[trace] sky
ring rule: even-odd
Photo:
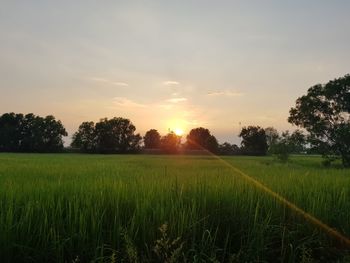
[[[209,129],[221,143],[225,141],[237,143],[240,128],[247,125],[272,126],[279,130],[294,129],[287,121],[289,111],[299,96],[304,95],[309,87],[350,73],[350,1],[300,0],[211,1],[201,0],[172,1],[168,0],[156,1],[43,1],[39,0],[15,1],[0,1],[0,114],[7,112],[32,113],[43,116],[51,114],[62,122],[71,136],[83,121],[96,121],[104,117],[125,117],[132,121],[141,135],[153,127],[165,135],[169,130],[182,129],[186,134],[193,128],[201,126]]]

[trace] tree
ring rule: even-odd
[[[21,130],[22,128],[23,114],[8,113],[4,113],[0,118],[0,151],[4,152],[8,152],[19,151],[20,149],[20,144],[22,137]]]
[[[212,135],[211,134],[209,130],[202,127],[192,129],[188,135],[187,136],[187,148],[192,150],[197,149],[203,149],[203,148],[214,153],[218,152],[218,143],[216,138]]]
[[[304,153],[306,150],[306,138],[304,134],[301,130],[295,130],[295,131],[291,133],[287,130],[288,131],[282,132],[282,133],[275,142],[271,145],[269,149],[269,153],[276,155],[278,159],[285,162],[289,159],[290,154],[294,153],[297,154]]]
[[[284,131],[286,132],[282,133],[282,137],[283,137],[289,146],[291,154],[292,153],[299,154],[305,152],[306,148],[306,137],[302,131],[300,130],[296,130],[290,134],[289,131]]]
[[[38,119],[37,120],[42,126],[41,130],[39,127],[38,132],[41,136],[37,136],[41,138],[41,142],[42,148],[39,147],[38,151],[47,152],[56,152],[62,150],[64,146],[63,143],[62,137],[68,135],[65,129],[60,121],[56,121],[54,116],[50,115],[44,118]]]
[[[166,153],[176,153],[178,152],[181,141],[181,137],[176,135],[174,132],[171,132],[161,138],[161,149]]]
[[[96,149],[96,139],[95,126],[94,122],[83,122],[79,127],[78,131],[73,135],[73,139],[71,145],[75,148],[79,148],[83,152],[94,152]]]
[[[81,151],[86,152],[111,153],[128,153],[137,151],[140,146],[141,137],[139,134],[135,134],[136,127],[131,123],[129,119],[119,118],[114,118],[110,119],[104,118],[94,125],[94,122],[85,122],[81,124],[78,131],[74,134],[73,139],[72,146],[80,148]]]
[[[219,147],[218,151],[220,155],[236,155],[240,153],[240,151],[239,147],[235,144],[231,144],[227,142],[223,142],[225,143],[219,145]]]
[[[246,127],[243,127],[239,135],[242,139],[241,146],[243,153],[247,154],[248,155],[266,155],[268,147],[266,137],[265,130],[263,129],[258,126],[250,126]]]
[[[216,154],[218,153],[219,144],[215,136],[211,135],[206,139],[205,144],[205,148],[209,151]]]
[[[160,147],[160,139],[161,137],[158,131],[154,129],[150,129],[152,130],[147,131],[143,139],[144,140],[144,144],[145,148],[152,149],[156,149]]]
[[[290,109],[289,122],[305,129],[309,132],[309,143],[314,147],[318,148],[325,157],[337,155],[341,157],[343,166],[350,167],[350,74],[345,76],[328,82],[327,84],[319,84],[309,88],[306,95],[299,97],[296,101],[296,106]]]
[[[54,116],[50,115],[43,118],[30,113],[25,115],[12,113],[5,113],[0,118],[0,151],[29,152],[60,152],[63,148],[63,136],[67,136],[67,133],[61,122],[56,120]]]
[[[269,149],[275,144],[276,144],[279,139],[279,135],[278,131],[275,128],[271,127],[267,127],[266,129],[265,127],[266,141]]]

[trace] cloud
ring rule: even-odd
[[[110,82],[108,80],[103,78],[97,77],[93,77],[89,79],[96,82]]]
[[[129,86],[129,84],[124,82],[111,82],[111,84],[118,86],[125,87]]]
[[[267,121],[276,121],[276,118],[269,116],[265,115],[262,115],[255,117],[260,120]]]
[[[96,82],[99,82],[113,85],[122,87],[126,87],[130,85],[129,84],[125,82],[112,81],[108,79],[97,77],[93,77],[89,79]]]
[[[215,91],[209,92],[208,91],[207,96],[225,96],[232,97],[243,96],[244,94],[244,93],[233,91],[226,90],[224,91]]]
[[[170,104],[160,104],[156,105],[156,106],[165,110],[170,110],[174,108],[174,105]]]
[[[170,81],[165,81],[161,84],[168,86],[173,86],[181,84],[180,83],[176,81],[172,81],[168,80]]]
[[[174,98],[166,100],[168,102],[173,103],[177,103],[187,101],[187,98]]]
[[[124,107],[135,108],[143,108],[147,106],[147,105],[139,103],[136,102],[131,100],[124,97],[116,97],[112,100],[114,100],[114,104],[118,106]]]

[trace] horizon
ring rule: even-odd
[[[350,3],[319,1],[284,3],[277,1],[260,2],[254,1],[249,3],[224,1],[220,3],[189,1],[185,2],[155,1],[145,4],[135,1],[99,4],[85,1],[56,3],[5,1],[0,12],[0,58],[1,95],[0,112],[33,113],[39,115],[53,115],[63,123],[69,134],[66,144],[83,121],[96,121],[104,117],[124,117],[131,120],[141,135],[153,127],[163,134],[170,130],[182,130],[185,136],[193,127],[207,127],[220,143],[227,142],[239,144],[238,134],[241,126],[258,125],[264,128],[272,126],[280,131],[295,128],[286,121],[290,110],[296,99],[306,93],[309,87],[348,74],[350,66],[350,55],[348,51],[350,19],[347,13]]]

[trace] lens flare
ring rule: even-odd
[[[232,171],[250,184],[266,194],[270,196],[283,205],[288,208],[296,214],[310,223],[317,227],[329,236],[338,241],[342,245],[350,249],[350,239],[335,229],[322,222],[322,221],[302,209],[295,204],[285,198],[279,194],[275,192],[262,183],[242,171],[230,163],[225,160],[201,147],[203,150],[208,152],[211,156],[219,161],[226,166],[232,169]],[[201,146],[197,144],[199,148]]]

